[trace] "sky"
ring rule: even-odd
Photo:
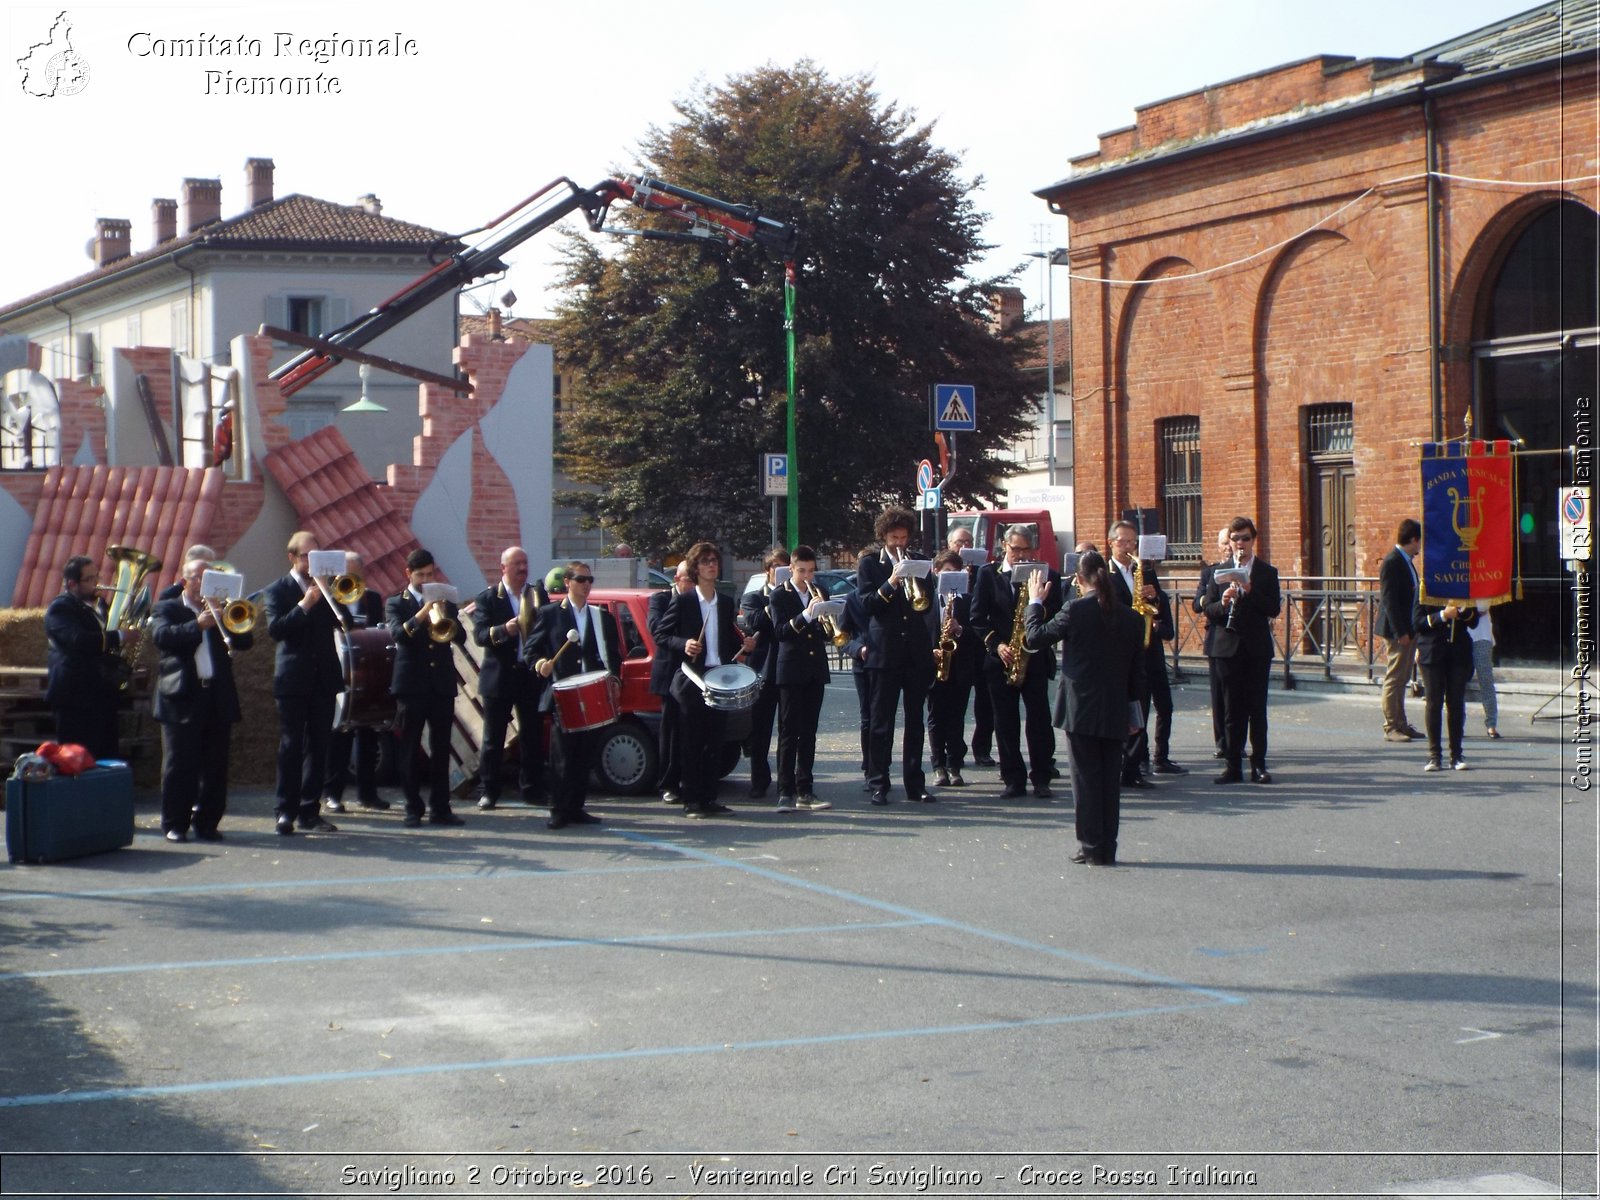
[[[201,7],[134,3],[12,7],[4,18],[9,52],[0,69],[0,125],[11,135],[3,205],[8,246],[0,267],[0,304],[80,275],[92,266],[84,251],[99,216],[130,219],[135,253],[151,245],[151,199],[177,196],[184,177],[221,178],[223,217],[243,211],[245,159],[274,159],[277,195],[299,192],[346,204],[376,193],[386,214],[453,233],[479,226],[561,175],[586,186],[639,168],[637,146],[648,129],[674,123],[674,102],[753,67],[810,58],[834,76],[871,75],[881,98],[933,125],[935,142],[960,156],[993,249],[972,274],[987,277],[1027,264],[1018,282],[1039,317],[1049,301],[1046,267],[1028,253],[1066,244],[1067,228],[1032,192],[1070,174],[1070,158],[1096,150],[1098,134],[1132,124],[1137,106],[1317,54],[1403,56],[1532,7],[1517,0],[1204,0],[985,0],[813,0],[793,5],[529,2],[515,5],[328,2],[315,9],[238,0],[216,0]],[[548,233],[517,250],[509,276],[478,295],[517,294],[514,316],[549,315],[558,239]],[[87,72],[73,94],[30,95],[17,62],[45,40],[62,11],[70,24],[71,49]],[[260,97],[228,85],[238,76],[324,76],[321,94]],[[401,55],[316,61],[315,39],[386,39]],[[1056,285],[1056,316],[1064,316],[1067,287]]]

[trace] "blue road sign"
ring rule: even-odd
[[[976,431],[976,418],[975,387],[971,385],[947,384],[935,384],[933,391],[932,408],[933,428],[942,432]]]

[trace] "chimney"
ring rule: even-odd
[[[246,180],[247,208],[252,209],[270,203],[274,198],[274,161],[269,158],[248,158],[245,165]]]
[[[131,243],[131,224],[127,219],[97,218],[95,238],[92,245],[92,256],[97,267],[102,267],[129,256]]]
[[[1025,298],[1021,289],[1013,287],[1000,287],[991,294],[991,327],[997,333],[1006,333],[1022,321],[1024,316]]]
[[[154,245],[160,245],[172,240],[176,237],[178,201],[170,198],[156,198],[152,202]]]
[[[357,204],[366,214],[376,216],[382,214],[382,203],[374,193],[367,193],[358,198]]]
[[[182,225],[184,234],[191,234],[205,226],[220,220],[221,188],[220,179],[207,179],[185,178],[182,187]]]

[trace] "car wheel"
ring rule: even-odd
[[[658,768],[657,743],[647,730],[632,721],[619,721],[609,728],[599,749],[594,776],[596,784],[604,792],[621,795],[638,795],[650,790],[655,784]]]

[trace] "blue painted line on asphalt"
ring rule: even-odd
[[[677,862],[609,867],[561,869],[535,868],[492,868],[460,872],[446,872],[380,876],[344,876],[328,878],[307,878],[276,881],[157,886],[56,892],[0,893],[0,903],[73,899],[90,900],[166,895],[200,895],[312,888],[322,890],[334,889],[344,891],[362,885],[423,882],[492,881],[521,878],[624,874],[707,869],[711,864]]]
[[[705,851],[640,834],[619,830],[613,832],[624,839],[676,852],[697,860],[741,871],[843,901],[1030,951],[1049,955],[1110,972],[1208,997],[1220,1004],[1241,1005],[1246,1003],[1246,998],[1072,951],[918,911],[905,906],[875,899]]]
[[[1229,949],[1202,947],[1196,947],[1196,953],[1206,956],[1216,958],[1263,954],[1267,952],[1268,947],[1261,946]]]
[[[984,1023],[860,1031],[735,1042],[643,1048],[497,1060],[482,1060],[363,1070],[78,1091],[0,1097],[0,1109],[181,1096],[261,1088],[301,1086],[434,1075],[474,1071],[491,1071],[629,1060],[823,1046],[894,1039],[991,1033],[1186,1012],[1220,1005],[1226,1001],[1217,1001]]]
[[[621,947],[669,944],[680,942],[822,934],[913,927],[927,922],[909,919],[891,921],[846,923],[782,928],[703,931],[684,933],[624,935],[606,938],[552,938],[361,951],[336,951],[313,954],[160,962],[0,973],[0,982],[69,977],[147,973],[165,971],[325,963],[358,960],[376,960],[466,954],[501,953],[581,947]]]

